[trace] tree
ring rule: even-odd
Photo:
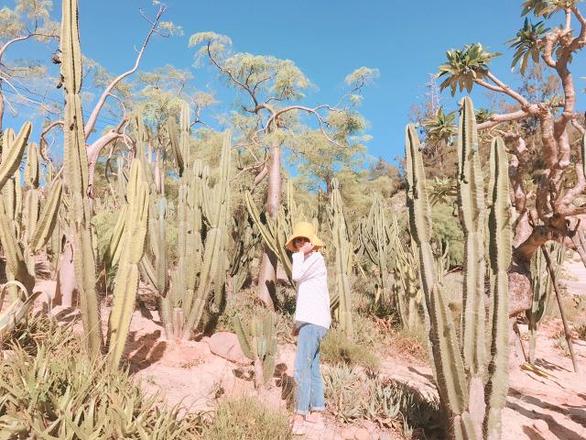
[[[277,217],[281,202],[282,180],[281,173],[282,149],[288,145],[305,118],[310,117],[325,139],[332,144],[340,146],[336,138],[362,128],[350,114],[349,109],[325,104],[314,106],[303,105],[304,92],[309,88],[310,82],[293,61],[241,52],[232,53],[231,48],[232,43],[229,37],[211,32],[192,34],[189,43],[190,47],[198,47],[197,57],[207,59],[218,71],[228,84],[242,94],[241,111],[235,122],[244,129],[242,144],[249,150],[265,153],[250,169],[258,172],[255,183],[267,177],[268,183],[265,212],[272,218]],[[274,308],[277,257],[265,246],[259,276],[259,297],[269,308]],[[360,90],[377,75],[377,70],[364,67],[354,72],[345,79],[352,89],[346,96],[352,105],[360,102]]]
[[[159,5],[156,15],[151,19],[142,14],[149,24],[150,28],[138,52],[131,68],[110,80],[104,87],[83,127],[83,132],[87,157],[88,194],[91,203],[93,196],[93,187],[96,164],[103,149],[119,139],[125,139],[131,141],[125,131],[130,119],[121,100],[116,94],[116,90],[121,87],[122,82],[137,71],[145,51],[151,38],[154,34],[167,35],[166,29],[174,29],[171,23],[160,21],[166,9],[165,5]],[[64,247],[60,258],[56,297],[61,299],[61,305],[71,308],[73,301],[73,294],[76,288],[76,280],[73,262],[73,250],[71,234],[66,234]],[[108,99],[116,100],[121,103],[121,114],[118,124],[112,128],[92,139],[99,116],[104,109]],[[41,134],[41,145],[44,141],[45,137],[49,131],[57,127],[63,127],[63,121],[55,120],[46,127]],[[61,62],[57,58],[55,62]],[[66,181],[66,185],[71,184]],[[90,202],[90,210],[92,206]]]
[[[16,45],[28,40],[33,40],[41,43],[45,43],[52,40],[57,41],[59,34],[58,23],[51,20],[49,15],[52,7],[52,2],[47,0],[16,0],[13,10],[7,6],[0,9],[0,134],[2,131],[5,106],[9,107],[15,115],[16,107],[20,104],[38,106],[43,110],[51,110],[47,104],[38,99],[40,95],[30,88],[30,80],[34,77],[46,77],[46,67],[30,61],[20,61],[16,63],[9,63],[6,59],[7,53]],[[7,92],[11,94],[13,98],[7,97]],[[22,79],[29,79],[26,83]]]
[[[493,130],[505,123],[511,123],[512,128],[531,120],[535,120],[541,146],[540,158],[544,167],[536,184],[534,199],[529,200],[523,183],[516,179],[515,168],[527,149],[525,139],[513,130],[507,138],[512,157],[511,163],[512,201],[516,209],[514,262],[510,274],[511,288],[510,315],[515,315],[531,307],[531,293],[529,262],[536,251],[549,240],[560,240],[575,233],[569,228],[571,219],[586,211],[586,207],[574,205],[574,201],[586,188],[586,180],[584,170],[584,157],[572,150],[571,138],[576,130],[583,135],[584,131],[576,112],[576,96],[573,77],[570,69],[572,58],[586,46],[586,19],[578,7],[578,0],[526,0],[523,4],[522,15],[531,14],[539,19],[550,20],[555,16],[563,15],[563,25],[549,29],[542,21],[533,24],[528,18],[509,44],[514,51],[512,66],[520,65],[520,74],[525,74],[530,63],[542,63],[560,79],[562,96],[558,99],[541,99],[515,90],[496,76],[490,69],[490,62],[499,54],[486,51],[479,43],[468,45],[461,50],[447,50],[447,60],[439,69],[442,89],[449,88],[453,96],[457,90],[470,92],[474,86],[478,86],[512,100],[511,110],[487,115],[477,126],[482,130]],[[586,248],[576,245],[586,265]],[[578,29],[574,29],[574,22],[578,23]],[[573,164],[572,155],[576,158]]]

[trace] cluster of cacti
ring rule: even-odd
[[[366,256],[375,269],[375,273],[377,281],[375,288],[374,302],[397,313],[403,327],[409,330],[415,330],[422,327],[422,295],[418,272],[415,244],[407,245],[403,242],[398,222],[395,216],[386,211],[380,197],[375,197],[370,209],[368,216],[360,225],[358,237],[360,246],[358,252]]]
[[[382,302],[390,303],[391,299],[390,274],[390,270],[389,263],[395,242],[395,237],[392,236],[391,225],[387,220],[382,201],[380,197],[375,197],[370,209],[368,216],[360,225],[359,232],[359,237],[361,249],[371,262],[376,268],[375,274],[377,279],[375,298],[375,303],[379,304]]]
[[[173,134],[173,129],[169,130],[170,134],[171,144],[178,143],[174,148],[181,173],[177,206],[177,221],[178,233],[177,254],[178,260],[176,269],[172,275],[171,286],[161,301],[161,312],[168,338],[189,338],[193,330],[197,328],[201,322],[205,309],[213,291],[213,303],[216,313],[222,307],[229,262],[226,250],[230,224],[230,208],[229,203],[231,140],[229,132],[224,135],[220,164],[211,176],[210,170],[199,161],[192,160],[189,145],[189,108],[185,105],[182,109],[179,140]],[[164,229],[165,198],[161,196],[155,209],[157,213],[157,228],[151,228],[151,241],[154,245],[157,266],[156,277],[160,292],[164,291],[166,268]]]
[[[490,169],[490,181],[488,192],[490,210],[488,224],[485,220],[484,187],[479,158],[477,130],[472,101],[466,97],[461,104],[458,140],[459,162],[458,171],[459,203],[461,222],[466,235],[465,276],[463,299],[464,309],[460,332],[456,330],[441,283],[436,274],[436,265],[430,242],[431,234],[431,217],[420,145],[415,128],[409,125],[406,132],[406,146],[408,189],[407,196],[411,233],[418,246],[422,284],[429,321],[431,347],[436,380],[441,400],[450,421],[449,432],[454,439],[479,438],[499,439],[501,434],[501,416],[508,388],[508,271],[511,259],[511,235],[507,165],[507,155],[502,138],[494,139],[491,146]],[[485,291],[484,230],[488,233],[491,289],[488,296]],[[486,298],[490,305],[487,313]]]
[[[0,302],[1,308],[7,288],[11,304],[0,314],[0,332],[7,331],[24,316],[38,295],[33,293],[35,282],[35,262],[34,255],[49,238],[56,221],[61,193],[60,179],[56,180],[49,189],[48,196],[41,211],[40,205],[39,172],[38,151],[35,144],[28,144],[27,162],[25,168],[25,193],[23,197],[18,168],[27,144],[31,129],[31,124],[26,122],[16,137],[11,129],[6,130],[3,137],[3,159],[0,165],[0,240],[6,261],[6,275],[8,283],[3,286]]]
[[[417,251],[417,247],[415,243],[411,243],[411,246],[406,246],[400,239],[397,232],[395,244],[393,248],[392,268],[393,278],[393,290],[395,297],[396,308],[403,328],[413,332],[423,328],[424,321],[423,314],[423,294],[419,274]],[[395,221],[395,227],[399,227]]]
[[[246,357],[254,361],[255,379],[255,386],[258,388],[267,383],[273,376],[277,351],[276,325],[274,312],[266,310],[263,316],[257,316],[253,318],[249,326],[244,326],[239,316],[235,322],[235,328],[242,350]]]
[[[331,296],[331,305],[336,314],[340,328],[344,331],[347,337],[352,338],[353,334],[352,311],[352,297],[351,292],[350,277],[352,269],[352,242],[345,215],[343,203],[340,192],[338,179],[333,179],[330,206],[330,222],[333,239],[333,244],[335,255],[334,275],[335,283],[335,289]]]

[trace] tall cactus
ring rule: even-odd
[[[465,242],[464,269],[464,282],[462,324],[463,330],[463,347],[465,366],[478,381],[484,373],[483,369],[486,362],[486,353],[484,344],[476,343],[485,332],[484,317],[484,281],[486,269],[484,254],[485,207],[483,177],[480,165],[478,146],[478,138],[474,110],[470,98],[465,97],[461,108],[457,147],[459,160],[459,166],[457,179],[458,187],[458,203]]]
[[[488,364],[488,380],[485,391],[487,409],[484,421],[484,431],[488,439],[501,439],[501,415],[506,402],[508,387],[508,271],[511,262],[511,235],[508,162],[504,141],[499,137],[494,139],[491,146],[489,195],[491,202],[488,225],[489,235],[489,247],[491,286],[491,302],[490,316],[492,317],[491,328],[490,360]]]
[[[353,338],[352,305],[350,279],[350,274],[352,266],[352,246],[347,223],[343,210],[343,203],[341,197],[338,180],[333,178],[332,183],[330,223],[331,223],[335,253],[335,269],[334,273],[336,289],[332,303],[338,303],[337,313],[339,324],[342,330],[348,338]]]
[[[500,439],[500,422],[507,391],[508,317],[508,270],[511,259],[511,236],[508,193],[507,158],[503,142],[498,138],[494,140],[491,149],[491,182],[489,186],[490,212],[487,227],[483,219],[484,199],[477,156],[477,137],[472,104],[470,98],[464,98],[461,111],[459,137],[459,172],[461,221],[466,231],[467,245],[466,259],[473,258],[474,262],[465,262],[466,280],[463,296],[467,316],[461,321],[460,341],[438,277],[430,242],[431,232],[431,219],[425,184],[425,175],[418,137],[415,128],[411,125],[407,127],[406,136],[407,177],[408,183],[407,199],[411,233],[418,246],[422,284],[430,326],[430,336],[435,374],[441,401],[450,421],[448,431],[453,439]],[[484,228],[488,230],[491,287],[489,312],[485,311],[484,275],[479,277],[483,270],[480,260],[484,260]],[[489,345],[484,324],[490,316]],[[492,349],[486,354],[487,344]]]
[[[123,237],[121,241],[121,252],[115,282],[112,310],[110,316],[108,334],[108,344],[110,355],[110,365],[115,369],[119,365],[124,349],[132,316],[134,309],[139,280],[139,272],[138,265],[143,255],[144,249],[144,243],[147,231],[149,191],[144,180],[142,165],[139,159],[134,159],[131,168],[127,195],[128,205],[125,212]]]
[[[61,54],[61,72],[65,95],[64,118],[64,169],[66,192],[71,201],[70,211],[72,223],[68,233],[72,242],[75,274],[80,296],[81,315],[86,336],[87,351],[93,358],[101,352],[102,344],[102,334],[96,290],[95,260],[92,243],[90,206],[88,200],[88,161],[85,143],[81,97],[82,71],[82,56],[80,47],[77,0],[63,0],[60,44]]]

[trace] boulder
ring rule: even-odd
[[[231,362],[238,364],[249,364],[253,361],[246,357],[241,348],[236,334],[228,332],[219,332],[214,334],[209,338],[208,343],[210,350],[214,355],[219,356]]]

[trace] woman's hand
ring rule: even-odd
[[[301,248],[299,248],[299,252],[301,252],[305,255],[309,254],[314,249],[314,245],[311,242],[307,241],[309,242],[305,242]]]

